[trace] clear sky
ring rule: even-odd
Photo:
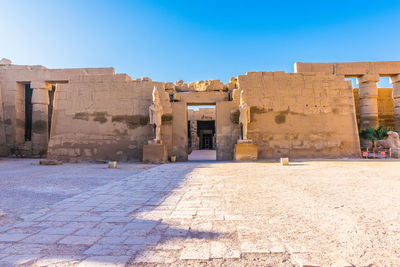
[[[400,1],[327,1],[323,0],[315,1],[219,1],[215,0],[155,1],[148,0],[138,1],[65,0],[39,1],[0,0],[0,57],[10,58],[14,64],[39,64],[51,68],[84,67],[114,67],[118,73],[128,73],[132,78],[149,77],[158,81],[172,81],[183,80],[187,82],[209,79],[219,79],[226,83],[230,77],[252,71],[280,71],[293,72],[293,65],[295,61],[312,62],[379,61],[400,60]]]

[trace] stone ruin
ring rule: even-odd
[[[122,161],[143,160],[144,147],[155,138],[154,125],[150,124],[149,109],[153,103],[153,89],[157,90],[162,111],[159,139],[167,158],[175,155],[178,161],[187,161],[189,151],[199,146],[197,129],[201,123],[202,119],[190,120],[193,115],[187,107],[193,105],[215,105],[214,114],[206,121],[213,121],[213,131],[205,125],[202,133],[207,140],[207,145],[217,150],[217,160],[231,160],[235,158],[235,150],[243,137],[243,125],[240,121],[240,94],[245,93],[250,119],[246,127],[247,139],[251,140],[252,150],[244,150],[245,156],[256,157],[261,159],[286,157],[297,158],[316,158],[360,157],[359,129],[383,125],[398,130],[400,126],[400,62],[316,63],[295,63],[295,73],[275,72],[250,72],[232,78],[225,84],[218,80],[203,81],[188,83],[182,82],[156,82],[149,78],[133,79],[126,74],[116,74],[112,68],[49,69],[43,66],[14,65],[10,60],[2,59],[0,65],[0,155],[39,156],[61,161],[114,160]],[[389,76],[394,88],[376,88],[380,76]],[[346,77],[356,77],[361,88],[355,90]]]

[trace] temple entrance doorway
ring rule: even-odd
[[[215,130],[215,120],[210,120],[208,121],[197,121],[197,135],[199,139],[198,149],[201,150],[215,150],[215,144],[214,140]]]
[[[216,160],[216,143],[215,118],[216,120],[215,104],[209,105],[188,105],[188,136],[189,160]]]

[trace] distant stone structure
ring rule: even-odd
[[[394,130],[400,130],[400,62],[316,63],[295,63],[295,73],[276,72],[251,72],[232,78],[225,84],[218,80],[212,80],[189,83],[156,82],[148,78],[133,79],[125,74],[117,74],[110,68],[51,69],[39,65],[29,66],[12,64],[11,60],[1,59],[0,67],[0,155],[41,156],[51,159],[67,161],[108,160],[114,161],[143,160],[144,147],[151,144],[153,138],[167,157],[176,156],[177,161],[186,161],[190,150],[200,147],[200,134],[206,148],[216,149],[218,160],[235,160],[235,149],[239,139],[248,139],[257,149],[257,157],[261,159],[286,157],[313,158],[360,157],[359,129],[381,125],[390,127]],[[193,105],[215,105],[214,115],[208,119],[189,120],[191,112],[187,107]],[[380,76],[390,76],[393,88],[376,88]],[[354,89],[346,77],[357,77],[361,89]],[[243,138],[241,138],[241,123],[243,127]],[[241,91],[245,99],[240,100]]]

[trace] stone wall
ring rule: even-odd
[[[342,77],[355,77],[359,86],[359,97],[358,99],[360,108],[359,117],[359,129],[365,129],[371,127],[376,128],[383,123],[382,118],[382,111],[379,111],[379,91],[377,85],[381,77],[389,77],[391,85],[393,83],[393,89],[392,94],[394,105],[394,116],[393,121],[394,129],[399,130],[400,128],[400,61],[388,61],[384,62],[356,62],[334,63],[309,63],[295,62],[295,72],[301,73],[304,72],[322,72],[328,74],[333,74]]]
[[[228,160],[233,160],[234,156],[234,147],[240,137],[239,116],[238,105],[238,101],[226,101],[222,102],[218,102],[216,105],[216,154],[217,160],[223,161]]]
[[[217,102],[224,101],[228,101],[229,99],[229,94],[228,92],[218,91],[202,91],[198,92],[182,92],[177,94],[177,95],[179,99],[177,100],[188,103],[188,105],[193,104],[214,104]]]
[[[25,141],[25,84],[30,84],[32,89],[38,104],[37,106],[46,105],[46,92],[48,95],[48,88],[54,85],[68,82],[70,77],[78,75],[91,75],[114,74],[114,68],[91,68],[69,69],[47,69],[46,67],[38,65],[31,66],[23,65],[14,65],[8,60],[0,60],[0,80],[1,102],[0,121],[0,155],[6,156],[12,154],[17,154],[17,150],[21,148],[25,150],[23,155],[35,155],[31,141]],[[39,140],[44,136],[47,138],[47,129],[43,129],[43,134],[32,133],[32,141]],[[36,144],[46,149],[47,147],[47,140],[42,144]],[[33,121],[33,126],[40,125],[39,121]],[[33,113],[39,111],[34,106]],[[44,99],[39,99],[39,96],[44,96]],[[40,117],[47,117],[45,113]],[[42,90],[46,91],[44,94]]]
[[[188,112],[188,119],[189,121],[206,120],[215,120],[215,108],[200,108],[197,110],[189,109]]]
[[[248,137],[258,145],[260,158],[275,158],[286,156],[297,158],[312,157],[330,158],[359,156],[359,145],[356,108],[359,112],[360,100],[356,90],[352,91],[351,83],[344,81],[345,76],[356,76],[365,90],[374,90],[378,76],[391,76],[395,98],[400,102],[400,66],[400,62],[314,64],[296,63],[296,70],[300,73],[270,72],[252,72],[233,78],[227,84],[214,80],[186,83],[182,81],[171,83],[154,82],[149,78],[133,80],[126,74],[115,74],[113,68],[85,69],[48,69],[42,66],[25,66],[13,65],[7,61],[0,61],[0,155],[9,155],[21,144],[35,155],[35,139],[37,149],[48,149],[48,157],[67,161],[86,160],[141,160],[143,145],[154,137],[154,128],[148,123],[149,110],[154,85],[160,90],[164,111],[161,137],[167,148],[168,156],[176,155],[178,160],[186,160],[188,149],[188,116],[197,118],[195,113],[187,112],[187,105],[216,104],[215,120],[217,160],[233,160],[234,147],[240,135],[239,118],[239,96],[242,89],[247,93],[251,114]],[[33,123],[45,120],[49,101],[48,89],[56,85],[50,140],[47,147],[47,130],[33,136],[31,142],[25,140],[25,84],[29,84],[33,91]],[[391,128],[396,122],[396,115],[393,123],[394,106],[391,89],[379,89],[377,99],[380,123]],[[40,117],[34,112],[41,111]],[[368,75],[373,70],[376,75]],[[370,113],[364,112],[367,119]],[[400,126],[400,114],[397,120]]]
[[[238,76],[239,88],[246,91],[248,98],[247,102],[251,109],[251,121],[248,136],[258,145],[259,153],[259,158],[274,158],[285,156],[297,158],[308,157],[358,157],[360,152],[358,132],[351,84],[337,76],[320,73],[305,73],[301,74],[278,72],[253,72]]]
[[[150,139],[154,138],[153,128],[149,123],[149,107],[152,102],[152,92],[154,85],[163,92],[163,83],[153,82],[149,79],[141,80],[132,80],[128,75],[120,74],[94,75],[77,76],[70,79],[68,84],[61,85],[55,93],[54,117],[48,154],[49,158],[67,160],[91,160],[95,159],[102,160],[140,160],[142,155],[142,146]],[[172,111],[168,94],[164,93],[159,96],[164,109],[162,133],[162,138],[167,145],[170,154],[172,147]]]
[[[5,156],[7,155],[8,149],[6,145],[5,124],[4,126],[4,116],[3,105],[2,94],[1,85],[0,87],[0,156]]]

